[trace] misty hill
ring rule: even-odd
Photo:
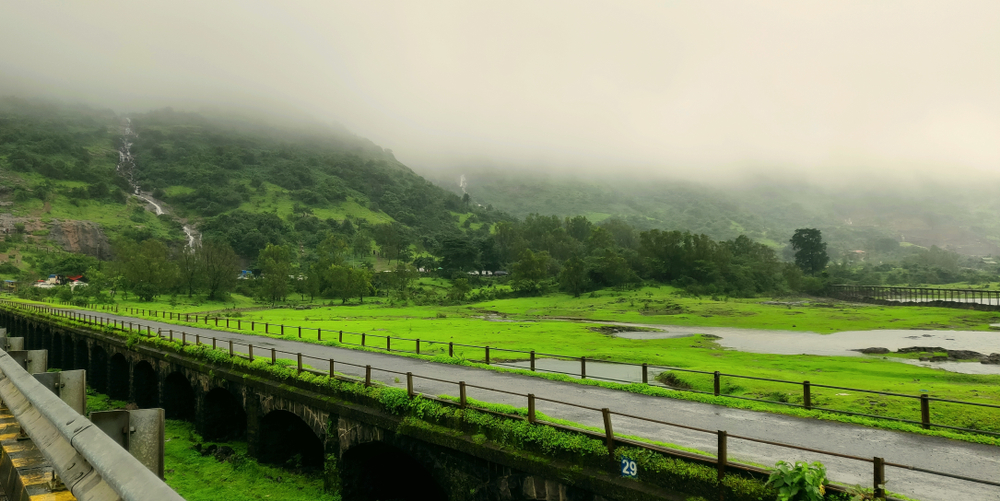
[[[587,175],[469,169],[430,173],[438,184],[456,193],[464,193],[458,179],[464,175],[465,188],[474,203],[490,206],[518,217],[534,213],[570,216],[581,214],[596,222],[612,217],[623,218],[638,229],[683,229],[724,241],[743,234],[774,247],[784,247],[796,228],[813,227],[821,229],[833,256],[837,258],[849,251],[862,250],[872,254],[883,253],[888,248],[913,245],[924,247],[936,246],[969,255],[1000,255],[1000,201],[990,194],[997,187],[948,185],[917,188],[859,182],[857,186],[839,188],[778,179],[729,186],[662,179],[629,179],[627,174],[613,179]]]
[[[351,234],[357,230],[391,224],[401,232],[424,237],[409,240],[428,244],[469,231],[458,225],[470,212],[460,196],[430,183],[393,158],[392,152],[340,129],[310,124],[282,125],[220,114],[189,113],[165,109],[126,116],[106,110],[9,98],[0,100],[0,214],[0,226],[10,229],[19,223],[36,243],[50,242],[67,250],[101,256],[108,254],[108,242],[123,236],[136,241],[152,237],[183,244],[182,222],[189,221],[207,234],[224,235],[244,258],[252,260],[267,241],[309,249],[325,230]],[[154,216],[143,202],[128,195],[133,189],[116,171],[125,118],[129,118],[136,136],[130,136],[135,164],[134,181],[148,198],[161,202],[169,214]],[[478,227],[499,215],[477,210]],[[63,234],[84,229],[90,234],[63,239]],[[77,245],[81,242],[100,242],[94,245]]]

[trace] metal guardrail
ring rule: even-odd
[[[29,374],[8,353],[0,351],[0,396],[22,428],[27,433],[73,495],[80,501],[184,501],[181,497],[154,474],[85,417],[79,414]]]

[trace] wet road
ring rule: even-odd
[[[886,461],[976,478],[995,481],[1000,471],[1000,447],[989,446],[839,423],[744,410],[667,398],[646,396],[615,390],[439,363],[381,353],[369,352],[185,326],[100,312],[98,316],[163,330],[186,331],[190,342],[196,333],[208,344],[214,336],[222,346],[232,339],[235,343],[254,344],[256,356],[270,356],[270,349],[384,369],[457,382],[450,384],[414,377],[414,391],[435,395],[458,395],[458,382],[547,398],[597,408],[607,407],[616,412],[761,439],[863,457],[883,457]],[[778,460],[822,461],[832,480],[849,484],[870,485],[873,465],[859,461],[730,439],[728,447],[731,460],[773,465]],[[957,499],[1000,500],[1000,488],[886,466],[888,489],[922,500],[952,500]],[[613,416],[615,432],[684,446],[715,453],[717,435]],[[602,416],[599,412],[538,400],[536,409],[549,416],[603,428]],[[478,400],[526,407],[526,398],[469,387],[468,396]],[[389,386],[405,387],[405,377],[373,369],[373,378]],[[338,364],[336,371],[363,378],[364,369]],[[327,369],[328,362],[305,361],[321,370]],[[295,358],[292,354],[278,354],[279,358]]]

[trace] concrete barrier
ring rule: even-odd
[[[0,397],[72,494],[81,501],[138,501],[142,500],[183,501],[181,497],[154,474],[85,417],[72,410],[69,406],[30,375],[8,353],[0,352]]]

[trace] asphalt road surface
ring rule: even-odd
[[[841,423],[730,408],[715,405],[643,395],[534,377],[431,362],[383,353],[377,353],[185,326],[98,312],[98,316],[162,329],[187,332],[191,343],[197,333],[205,343],[217,337],[220,348],[232,340],[236,343],[253,344],[256,356],[270,357],[270,349],[373,367],[372,379],[390,386],[405,387],[405,376],[374,370],[378,368],[456,382],[444,383],[414,377],[414,391],[434,395],[458,395],[458,382],[556,400],[674,423],[815,449],[869,458],[882,457],[885,461],[991,481],[1000,480],[1000,447],[991,446]],[[729,460],[771,465],[779,461],[821,461],[828,469],[828,477],[834,481],[871,487],[873,467],[871,463],[733,439],[728,442]],[[886,466],[887,489],[924,501],[979,500],[1000,500],[1000,487],[986,485]],[[715,435],[613,416],[614,432],[680,445],[714,453],[717,446]],[[538,400],[536,410],[552,417],[603,428],[602,416],[599,412]],[[526,407],[526,398],[469,387],[467,396],[481,401]],[[364,378],[364,369],[338,363],[336,372]],[[306,360],[319,370],[327,370],[329,365]]]

